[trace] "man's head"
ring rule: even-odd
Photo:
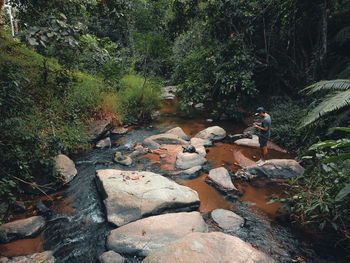
[[[263,117],[265,114],[265,109],[262,107],[258,107],[256,110],[256,111],[255,115],[259,115]]]

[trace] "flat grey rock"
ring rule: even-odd
[[[162,144],[179,145],[185,145],[189,143],[185,140],[174,134],[166,133],[164,134],[160,134],[151,136],[147,138],[143,141],[143,145],[146,147],[147,147],[152,150],[158,149]]]
[[[197,153],[179,152],[177,155],[176,160],[176,168],[183,169],[187,169],[191,168],[195,166],[201,166],[208,161],[204,158],[204,157]]]
[[[256,177],[280,178],[283,179],[294,178],[303,175],[305,169],[296,161],[293,159],[272,159],[267,161],[264,165],[260,166],[255,165],[249,166],[239,171],[234,175],[238,178],[245,177],[243,178],[250,179]]]
[[[231,211],[223,209],[216,209],[211,212],[211,217],[215,223],[217,223],[218,226],[224,230],[229,231],[236,231],[242,228],[244,224],[244,218],[238,215]]]
[[[219,232],[203,233],[190,233],[183,238],[182,238],[154,251],[141,262],[146,263],[211,263],[215,262],[226,263],[275,263],[275,261],[268,255],[256,249],[250,244],[245,242],[237,237]]]
[[[99,191],[102,193],[107,213],[107,220],[117,226],[121,226],[141,218],[162,213],[185,211],[191,211],[197,209],[200,203],[199,197],[197,192],[188,187],[180,185],[173,181],[158,174],[149,172],[126,171],[111,169],[97,170],[97,183]]]
[[[208,228],[199,212],[192,212],[188,213],[185,212],[181,213],[172,213],[154,216],[139,220],[120,227],[114,230],[112,230],[107,240],[107,245],[108,249],[124,254],[135,255],[142,257],[146,256],[154,250],[160,248],[169,243],[177,240],[192,232],[207,232]]]
[[[202,146],[212,146],[212,141],[207,139],[198,138],[194,137],[195,138],[191,138],[190,143],[192,145],[195,147]]]
[[[196,166],[192,167],[188,169],[183,171],[179,174],[178,175],[182,177],[185,177],[187,179],[195,178],[195,177],[199,176],[202,169],[202,166]]]
[[[10,242],[14,240],[33,237],[37,235],[42,231],[45,226],[45,221],[43,217],[39,216],[35,216],[29,218],[18,220],[4,224],[0,226],[0,243],[6,243]]]
[[[195,136],[196,138],[207,139],[211,141],[218,141],[224,139],[226,136],[226,131],[222,128],[218,126],[211,126],[213,127],[209,127],[201,131]]]

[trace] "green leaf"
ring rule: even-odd
[[[334,128],[330,128],[330,130],[335,130],[344,131],[350,133],[350,128],[348,127],[332,127]]]
[[[345,153],[341,154],[337,156],[335,156],[329,157],[323,160],[323,163],[327,164],[330,163],[335,162],[340,160],[349,159],[350,159],[350,153]]]
[[[321,149],[329,147],[336,145],[337,142],[334,140],[325,140],[327,141],[322,141],[318,143],[312,145],[308,150],[310,151],[318,149]]]
[[[346,185],[345,186],[342,190],[341,189],[335,198],[336,201],[340,201],[344,199],[346,196],[350,194],[350,183],[349,183]]]

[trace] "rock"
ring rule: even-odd
[[[88,133],[90,136],[92,141],[96,141],[104,137],[108,131],[112,130],[113,129],[112,120],[111,118],[107,118],[103,120],[98,120],[91,123],[90,129]]]
[[[206,122],[210,123],[213,122],[213,119],[206,119]]]
[[[207,152],[206,151],[205,147],[203,146],[198,145],[198,146],[195,147],[197,153],[203,157],[206,157]]]
[[[28,218],[19,220],[4,224],[0,226],[0,243],[7,243],[17,239],[28,238],[33,237],[37,235],[42,231],[45,226],[45,221],[43,217],[39,216],[36,216]]]
[[[152,150],[158,149],[162,144],[182,145],[184,145],[188,143],[188,142],[182,139],[178,136],[174,134],[164,133],[166,134],[160,134],[151,136],[147,138],[143,141],[143,145],[146,147],[147,147]]]
[[[163,212],[186,211],[191,211],[197,209],[200,203],[197,192],[185,186],[180,185],[169,179],[155,173],[149,172],[123,171],[113,169],[97,170],[97,184],[101,193],[104,197],[104,203],[106,208],[108,221],[119,227],[128,223],[147,216],[159,214]]]
[[[151,114],[151,118],[154,119],[158,118],[160,115],[161,117],[161,115],[160,111],[156,111]]]
[[[112,230],[107,240],[107,248],[120,253],[145,257],[154,250],[181,238],[190,233],[195,232],[207,232],[208,228],[199,212],[192,212],[188,213],[184,212],[182,213],[172,213],[149,217],[123,226],[114,230]]]
[[[127,128],[121,127],[115,127],[117,128],[113,128],[111,131],[111,134],[114,135],[126,135],[124,134],[128,133],[129,130]]]
[[[166,154],[162,154],[161,153],[160,158],[164,159],[162,158],[166,158]]]
[[[0,263],[44,263],[54,263],[55,261],[55,259],[52,251],[44,251],[46,252],[37,253],[30,255],[21,256],[10,258],[12,259],[6,258],[0,258]]]
[[[134,151],[129,155],[131,158],[135,158],[137,157],[148,153],[148,148],[146,148],[141,145],[137,145],[134,149]]]
[[[163,92],[162,98],[165,99],[171,100],[175,98],[176,86],[166,86],[168,87],[163,87],[162,90],[162,94]]]
[[[108,148],[106,147],[110,148],[111,146],[111,141],[110,137],[108,137],[106,138],[101,140],[96,144],[96,148]]]
[[[55,168],[58,172],[60,176],[64,181],[68,183],[69,182],[76,176],[77,172],[77,170],[73,161],[65,155],[61,154],[59,154],[55,159],[56,165],[55,163]]]
[[[219,232],[213,232],[209,233],[192,233],[187,235],[183,238],[167,245],[154,251],[141,262],[146,263],[195,263],[193,262],[208,263],[218,262],[225,263],[273,263],[275,262],[271,257],[256,249],[251,245],[236,237]]]
[[[210,170],[209,174],[206,179],[206,182],[212,183],[221,190],[225,192],[235,190],[237,191],[238,190],[233,184],[230,176],[227,169],[223,167],[218,167],[220,168],[217,168]]]
[[[202,156],[197,153],[186,153],[180,152],[177,154],[176,161],[176,167],[180,169],[188,169],[195,166],[201,166],[208,161]]]
[[[235,134],[233,135],[229,135],[230,141],[233,142],[234,142],[245,137],[244,136],[243,134]]]
[[[170,130],[165,133],[168,134],[172,134],[176,135],[182,139],[187,141],[191,140],[190,139],[185,133],[181,127],[175,127],[177,128],[170,129]]]
[[[260,148],[260,146],[257,135],[253,135],[252,138],[253,139],[245,138],[239,139],[234,142],[234,144],[241,146],[249,147],[254,148]],[[268,142],[267,147],[269,148],[267,149],[272,149],[281,152],[286,153],[286,151],[275,144],[269,141]]]
[[[100,262],[103,263],[124,263],[126,259],[119,254],[115,252],[110,250],[102,254],[99,258]]]
[[[121,152],[116,152],[114,159],[115,162],[119,164],[121,164],[127,166],[131,166],[133,162],[133,159],[132,161],[131,157],[124,155],[123,156]]]
[[[204,104],[202,103],[198,103],[193,106],[197,109],[204,109]]]
[[[231,211],[223,209],[216,209],[211,212],[211,218],[215,221],[221,229],[229,231],[236,231],[240,229],[244,226],[244,220],[245,219]]]
[[[195,136],[196,138],[207,139],[211,141],[218,141],[224,139],[226,136],[226,131],[222,128],[218,126],[211,126],[213,127],[209,127],[201,131]]]
[[[192,145],[195,147],[202,146],[210,146],[212,145],[212,141],[211,141],[207,139],[203,139],[194,137],[195,138],[191,138],[190,143]]]
[[[264,176],[270,178],[279,178],[283,179],[294,178],[303,175],[305,169],[301,166],[300,166],[298,162],[292,159],[272,159],[267,161],[264,165],[260,166],[255,165],[249,166],[244,169],[238,171],[235,175],[237,177],[244,177],[248,179],[258,176]]]
[[[25,213],[26,211],[26,207],[23,201],[15,201],[12,205],[13,212],[18,213]]]
[[[202,170],[202,166],[195,166],[193,167],[192,167],[188,169],[183,171],[179,174],[178,175],[182,177],[184,177],[188,179],[194,178],[198,176],[199,175],[201,170]]]

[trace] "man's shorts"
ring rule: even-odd
[[[260,147],[264,147],[267,146],[268,138],[264,136],[259,136],[259,141]]]

